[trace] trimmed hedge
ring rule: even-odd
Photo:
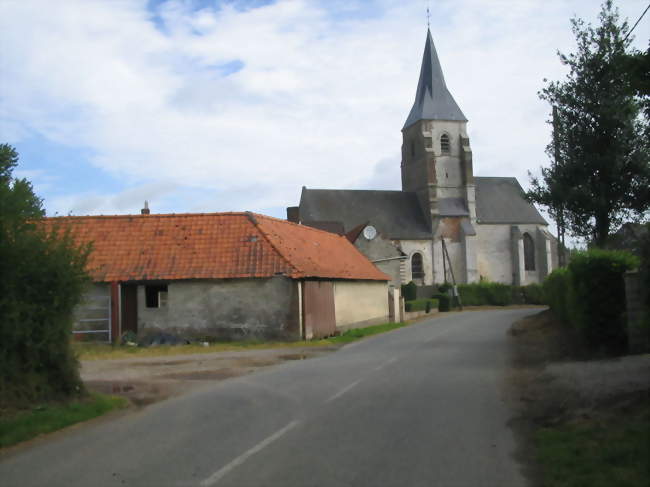
[[[545,304],[545,300],[542,286],[538,284],[532,284],[525,286],[514,286],[506,284],[489,282],[478,282],[480,283],[464,284],[458,285],[458,292],[464,306],[480,306],[485,305],[500,306],[504,306],[516,304]]]
[[[405,311],[409,312],[414,311],[423,311],[427,310],[427,303],[429,308],[429,309],[433,309],[437,308],[439,303],[437,299],[419,299],[415,300],[405,301]]]
[[[608,352],[621,353],[627,346],[625,315],[625,295],[624,272],[638,266],[638,259],[627,252],[593,249],[588,251],[575,253],[567,268],[554,271],[544,282],[544,291],[549,301],[551,308],[561,321],[574,330],[583,344],[592,350],[604,350]]]
[[[407,284],[401,285],[401,293],[405,301],[412,301],[417,299],[417,285],[412,281]]]

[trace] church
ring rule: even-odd
[[[548,224],[533,205],[525,199],[523,189],[514,177],[474,177],[473,159],[466,127],[468,121],[447,87],[431,34],[428,29],[415,100],[402,129],[401,191],[316,189],[303,188],[299,206],[287,208],[287,220],[344,235],[373,263],[392,278],[391,284],[395,286],[412,281],[419,285],[440,284],[444,282],[467,283],[486,281],[523,285],[541,282],[557,265],[557,240],[548,232]]]

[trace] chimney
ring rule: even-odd
[[[144,215],[149,215],[150,213],[150,211],[148,205],[148,201],[145,200],[144,204],[144,208],[141,209],[141,214]]]
[[[300,223],[299,212],[299,207],[295,206],[296,207],[288,207],[286,208],[287,214],[287,220],[291,222],[298,223]]]

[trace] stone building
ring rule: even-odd
[[[77,243],[93,243],[87,269],[92,281],[81,305],[77,307],[74,333],[78,338],[114,342],[129,331],[140,336],[169,334],[189,339],[292,339],[328,336],[345,329],[387,322],[389,318],[388,276],[377,269],[344,237],[328,232],[253,213],[151,214],[145,209],[140,215],[81,216],[46,218],[43,224],[50,228],[70,231]]]
[[[392,277],[392,284],[414,281],[422,285],[446,282],[468,283],[484,280],[521,285],[540,282],[556,265],[556,239],[548,232],[548,224],[533,205],[526,201],[522,188],[514,177],[474,177],[473,157],[466,128],[468,121],[447,88],[430,31],[428,31],[414,104],[402,129],[401,191],[308,189],[303,187],[299,206],[287,209],[288,220],[347,234],[349,239],[371,260]]]

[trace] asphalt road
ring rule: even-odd
[[[507,329],[512,322],[537,310],[519,309],[456,313],[348,345],[337,352],[309,360],[284,363],[245,377],[228,380],[111,420],[77,428],[0,459],[0,485],[5,486],[327,486],[425,486],[510,487],[527,485],[513,456],[515,446],[512,432],[507,425],[511,412],[505,399],[505,377],[508,367]]]

